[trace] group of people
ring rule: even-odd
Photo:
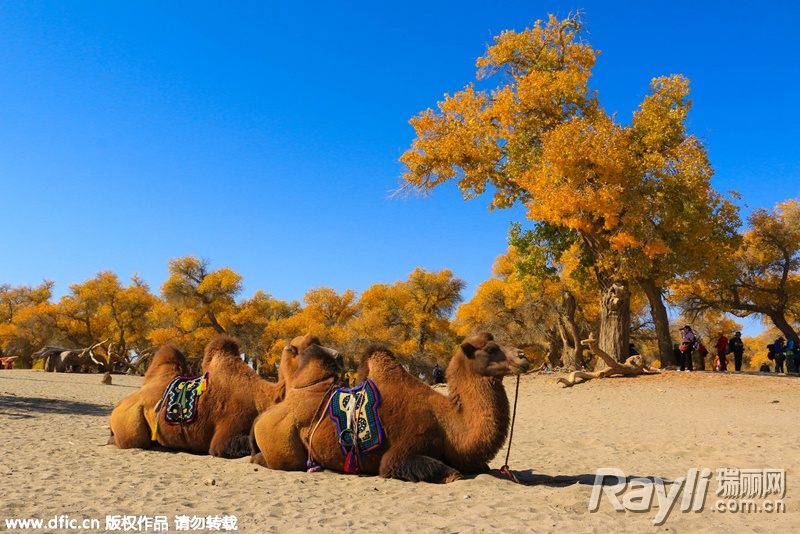
[[[693,355],[695,351],[699,354],[702,367],[704,371],[706,357],[709,353],[708,349],[702,344],[690,326],[686,325],[681,330],[682,342],[675,346],[675,357],[681,371],[693,371]],[[741,371],[744,351],[744,345],[741,339],[741,332],[737,331],[730,340],[725,336],[723,331],[719,331],[715,348],[716,354],[714,361],[714,369],[718,371],[728,371],[728,365],[727,355],[732,354],[734,361],[734,367],[736,371]]]
[[[775,361],[775,373],[784,373],[784,362],[786,365],[786,372],[795,373],[800,371],[800,351],[796,350],[794,339],[789,338],[787,341],[783,336],[779,336],[772,345],[768,345],[768,358]]]

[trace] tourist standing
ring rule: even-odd
[[[680,346],[680,350],[682,354],[682,358],[680,364],[680,371],[693,371],[692,355],[696,338],[690,326],[686,325],[681,331],[682,338],[682,342]]]
[[[784,337],[780,336],[775,340],[773,349],[775,360],[775,373],[784,373],[784,363],[786,356],[786,350]]]
[[[800,362],[798,362],[798,358],[800,355],[797,350],[795,342],[790,336],[786,341],[786,351],[787,373],[795,373],[800,372]]]
[[[727,371],[727,362],[726,355],[728,347],[728,338],[724,335],[723,331],[719,331],[719,336],[715,346],[718,360],[719,360],[719,371]]]
[[[741,332],[736,331],[734,335],[729,341],[729,353],[733,353],[734,357],[735,371],[741,371],[744,350],[744,346],[741,337]]]

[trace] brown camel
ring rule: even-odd
[[[186,359],[177,348],[171,345],[164,346],[157,351],[138,392],[120,401],[112,411],[110,444],[115,444],[120,448],[149,448],[156,443],[164,447],[228,458],[242,457],[250,454],[249,435],[252,424],[257,415],[283,398],[287,381],[297,371],[298,365],[291,352],[312,345],[320,347],[318,338],[309,334],[295,339],[285,348],[280,367],[278,383],[271,383],[260,378],[256,372],[241,360],[238,342],[233,338],[222,334],[206,346],[202,367],[208,374],[206,389],[197,399],[197,415],[191,423],[167,425],[164,411],[160,407],[165,390],[174,377],[186,375]],[[335,355],[335,351],[321,347],[322,351]],[[153,441],[153,430],[158,420],[156,437]]]
[[[358,378],[370,378],[380,391],[381,402],[378,412],[385,436],[382,444],[371,452],[358,458],[358,473],[413,481],[450,482],[461,478],[461,473],[475,473],[488,471],[487,463],[499,451],[508,433],[510,419],[508,399],[502,381],[504,376],[526,372],[531,365],[519,349],[498,346],[487,332],[465,340],[452,358],[446,373],[449,395],[445,396],[407,372],[386,348],[370,347],[362,357]],[[306,469],[308,459],[325,468],[345,472],[345,459],[334,422],[325,414],[319,414],[329,398],[329,386],[320,384],[311,388],[288,388],[284,402],[266,410],[254,426],[254,434],[261,453],[252,460],[273,469],[292,470]]]
[[[322,346],[311,344],[304,346],[287,346],[280,362],[283,369],[285,358],[293,365],[293,373],[288,373],[285,379],[286,391],[284,402],[288,399],[296,403],[297,399],[307,395],[320,398],[320,405],[314,406],[315,412],[321,413],[324,407],[321,403],[327,400],[327,394],[331,392],[334,386],[347,386],[347,381],[342,372],[343,366],[341,356],[333,355]],[[313,409],[307,404],[291,404],[288,409],[272,414],[266,418],[262,417],[272,409],[270,408],[258,416],[253,424],[250,441],[251,445],[252,462],[266,466],[260,451],[260,446],[266,446],[270,449],[283,449],[290,444],[285,439],[285,429],[274,430],[273,426],[279,421],[283,424],[289,422],[296,406],[303,410]],[[307,460],[301,459],[304,467]],[[313,413],[307,417],[314,417]]]

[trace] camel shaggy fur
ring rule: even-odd
[[[191,423],[170,425],[165,423],[163,412],[156,413],[155,408],[161,399],[167,386],[174,377],[186,375],[186,360],[177,348],[171,345],[160,348],[156,353],[138,392],[119,402],[112,411],[110,444],[115,444],[120,448],[148,448],[156,444],[150,439],[158,416],[157,444],[164,447],[228,458],[247,456],[250,452],[249,437],[252,424],[258,414],[281,400],[284,396],[286,379],[291,377],[297,366],[287,354],[292,349],[320,343],[315,336],[309,335],[295,339],[284,351],[280,366],[278,383],[271,383],[259,377],[256,372],[241,360],[238,342],[230,336],[222,335],[210,342],[206,347],[202,364],[203,371],[209,373],[207,387],[198,400],[197,416]]]
[[[285,378],[286,394],[282,404],[288,401],[287,408],[271,412],[277,405],[270,407],[254,421],[251,436],[251,461],[267,467],[261,452],[261,447],[265,447],[272,455],[276,450],[283,454],[291,454],[293,450],[304,447],[295,428],[288,427],[297,415],[303,420],[313,418],[322,411],[323,406],[319,405],[313,406],[305,401],[307,396],[324,402],[334,386],[346,386],[346,380],[343,376],[343,362],[340,356],[317,344],[308,344],[304,346],[289,346],[284,349],[281,366],[284,367],[284,361],[294,369]],[[301,467],[305,467],[306,461],[304,456]]]
[[[358,378],[373,380],[381,395],[379,414],[385,435],[382,445],[370,453],[359,457],[359,473],[413,481],[450,482],[461,478],[461,473],[475,473],[488,471],[487,462],[497,454],[507,436],[510,420],[509,402],[502,382],[504,376],[526,372],[531,365],[519,349],[498,346],[487,332],[464,340],[452,359],[446,372],[449,395],[445,396],[404,370],[389,350],[381,347],[369,347],[362,357]],[[322,467],[344,472],[345,458],[340,447],[334,421],[319,412],[329,397],[331,389],[322,384],[313,388],[287,388],[285,401],[265,411],[254,426],[255,438],[262,453],[252,460],[273,469],[304,470],[309,456]]]

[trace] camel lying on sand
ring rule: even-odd
[[[294,364],[296,370],[285,378],[286,395],[282,402],[290,401],[287,409],[269,413],[273,406],[257,417],[253,424],[251,435],[251,446],[252,462],[267,466],[260,451],[260,447],[265,447],[270,451],[281,451],[281,454],[291,454],[292,448],[305,446],[298,439],[297,428],[287,428],[286,425],[291,425],[296,416],[303,420],[313,418],[323,411],[323,403],[335,386],[347,386],[347,381],[342,372],[343,366],[340,357],[332,358],[330,353],[317,345],[309,345],[302,347],[286,347],[283,356]],[[319,399],[319,404],[312,406],[310,402],[302,402],[307,398]],[[302,457],[302,465],[297,469],[306,467],[306,458]],[[279,430],[272,427],[277,424],[281,424]]]
[[[167,424],[162,406],[165,390],[175,377],[186,375],[186,359],[174,345],[166,345],[157,351],[146,373],[139,391],[117,403],[111,415],[111,436],[108,443],[123,448],[149,448],[156,443],[164,447],[228,458],[247,456],[250,452],[249,437],[252,424],[257,415],[283,398],[287,381],[297,370],[298,364],[292,353],[313,345],[333,357],[338,356],[335,351],[320,346],[318,338],[309,334],[295,339],[284,350],[279,371],[278,384],[261,379],[256,372],[241,360],[238,342],[233,338],[222,334],[206,346],[202,367],[208,375],[204,391],[197,399],[197,414],[191,423]]]
[[[487,463],[499,451],[508,433],[510,420],[509,402],[502,381],[504,376],[526,372],[531,366],[520,350],[496,345],[491,334],[483,333],[465,340],[451,360],[446,373],[449,395],[443,395],[407,372],[386,348],[370,347],[362,357],[359,373],[359,379],[371,378],[379,391],[381,400],[378,412],[385,436],[382,444],[369,453],[358,457],[358,473],[413,481],[450,482],[461,478],[461,473],[475,473],[488,471]],[[345,456],[340,445],[336,425],[323,411],[331,389],[326,383],[306,388],[288,388],[284,401],[266,410],[253,426],[254,438],[261,452],[252,461],[273,469],[300,470],[317,466],[345,472]]]

